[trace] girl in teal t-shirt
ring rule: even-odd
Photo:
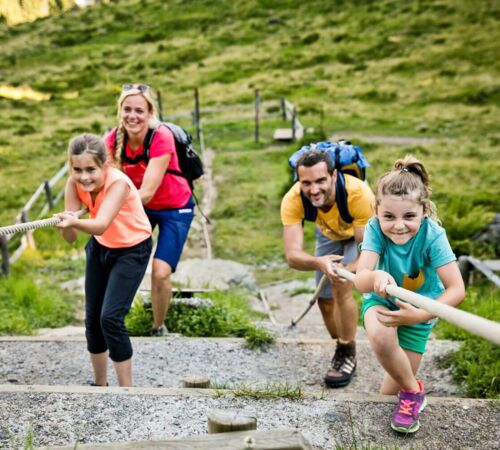
[[[386,373],[380,389],[380,394],[398,394],[398,402],[391,416],[391,427],[397,431],[411,434],[419,429],[419,413],[424,409],[426,402],[422,381],[415,379],[435,317],[429,313],[410,304],[389,296],[386,292],[387,285],[396,285],[452,306],[458,305],[465,296],[464,285],[444,229],[438,225],[435,207],[431,200],[427,172],[423,164],[411,155],[395,162],[393,170],[383,175],[377,183],[376,196],[376,216],[370,220],[365,230],[355,281],[356,288],[365,294],[362,309],[362,316],[371,346]]]

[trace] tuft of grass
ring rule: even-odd
[[[234,396],[239,397],[246,397],[256,399],[280,399],[285,398],[293,400],[299,400],[302,396],[302,390],[299,384],[294,386],[285,383],[270,382],[263,386],[252,387],[252,386],[244,384],[240,384],[235,387],[233,391]]]
[[[245,335],[246,345],[247,348],[254,350],[256,349],[265,350],[271,345],[275,342],[275,336],[265,329],[265,328],[258,326],[248,328]]]

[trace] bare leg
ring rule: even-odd
[[[401,388],[395,380],[386,372],[380,390],[380,392],[388,395],[397,394]],[[414,375],[417,373],[423,355],[406,349],[403,349],[408,358]]]
[[[336,339],[338,336],[337,330],[335,322],[335,301],[331,299],[320,298],[318,301],[318,305],[320,310],[326,327],[328,331],[332,338],[332,339]]]
[[[159,259],[154,259],[152,269],[152,288],[151,295],[153,318],[153,327],[158,328],[164,324],[167,311],[169,307],[172,294],[172,289],[170,275],[171,277],[172,270],[169,264]]]
[[[388,379],[387,383],[385,378],[380,390],[380,394],[394,394],[394,387],[397,386],[396,394],[401,389],[418,391],[419,387],[410,360],[405,352],[399,345],[397,337],[397,329],[393,327],[387,327],[379,322],[376,313],[376,309],[386,309],[381,306],[375,306],[367,310],[364,318],[365,326],[372,348],[375,353],[378,360],[392,379],[392,381]]]
[[[359,314],[357,305],[353,296],[353,285],[351,282],[347,282],[340,285],[333,285],[332,290],[335,301],[335,314],[334,319],[339,338],[344,342],[350,342],[355,340]]]
[[[99,354],[90,353],[90,358],[94,373],[94,381],[96,385],[103,386],[107,386],[107,376],[108,356],[108,352],[98,353]]]
[[[124,361],[118,362],[113,362],[118,381],[120,387],[132,387],[132,358],[128,358],[130,359]]]

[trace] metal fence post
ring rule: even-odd
[[[44,187],[47,197],[48,204],[49,208],[49,210],[52,210],[54,206],[54,200],[53,202],[52,192],[49,181],[45,180],[47,181],[44,181]]]
[[[0,236],[0,247],[2,258],[2,262],[1,269],[2,267],[2,272],[4,275],[8,275],[10,269],[9,258],[7,242],[7,237],[5,236]]]
[[[284,121],[286,121],[287,114],[286,113],[286,104],[285,97],[283,96],[281,97],[281,101],[282,119]]]
[[[157,92],[157,101],[159,117],[160,121],[163,121],[163,113],[162,104],[161,93],[158,89]]]
[[[260,106],[260,94],[258,89],[256,89],[255,92],[255,142],[258,143],[259,141],[259,126]]]
[[[295,141],[296,139],[296,108],[295,106],[293,107],[291,124],[292,130],[292,141]]]
[[[200,124],[200,117],[199,96],[199,91],[197,87],[194,89],[195,101],[195,107],[194,116],[195,124],[197,135],[198,143],[200,143],[201,138],[200,133],[201,135]]]

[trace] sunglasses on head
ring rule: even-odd
[[[143,93],[151,89],[150,86],[149,86],[145,84],[125,84],[123,85],[122,86],[122,91],[128,91],[134,89],[138,90]]]

